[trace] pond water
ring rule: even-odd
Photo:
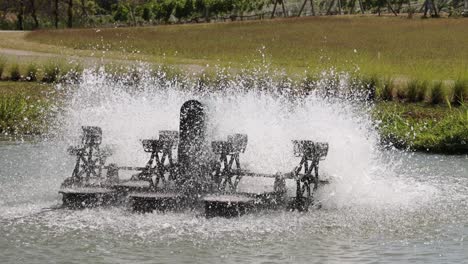
[[[269,94],[249,92],[231,94],[213,93],[202,95],[167,87],[178,84],[157,84],[145,79],[139,89],[126,89],[127,84],[114,82],[96,73],[85,73],[84,79],[68,93],[47,140],[20,142],[0,141],[0,263],[263,263],[463,263],[468,261],[468,157],[419,154],[381,148],[366,111],[352,103],[341,101],[329,101],[311,97],[298,102]],[[115,155],[108,161],[124,165],[141,165],[146,157],[138,140],[155,136],[160,129],[177,129],[179,108],[183,101],[194,97],[205,102],[210,108],[210,137],[218,139],[236,131],[249,134],[249,143],[242,161],[246,169],[271,173],[291,170],[298,161],[292,154],[291,139],[311,139],[330,142],[330,152],[321,167],[322,172],[334,180],[319,192],[318,198],[323,206],[305,213],[289,212],[283,210],[258,212],[231,219],[217,218],[207,219],[198,212],[135,214],[125,207],[114,207],[79,210],[53,209],[62,202],[57,191],[62,181],[72,173],[74,159],[66,154],[67,145],[77,144],[81,125],[98,125],[103,128],[104,144],[112,146]]]
[[[61,203],[57,190],[64,177],[69,175],[73,161],[46,155],[62,149],[50,143],[1,143],[0,148],[0,187],[0,235],[0,263],[156,263],[170,262],[175,263],[218,263],[222,261],[228,263],[244,262],[265,263],[305,262],[352,263],[381,263],[398,261],[420,263],[462,263],[468,260],[468,157],[396,153],[389,153],[394,160],[396,155],[401,161],[395,169],[400,175],[397,180],[407,182],[421,200],[404,201],[395,196],[389,203],[369,201],[365,203],[350,200],[348,205],[330,205],[304,213],[280,211],[266,211],[243,216],[236,219],[206,219],[197,212],[134,215],[128,208],[105,208],[73,211],[44,209]],[[402,191],[399,195],[405,196],[407,191]]]

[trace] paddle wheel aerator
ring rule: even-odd
[[[244,134],[227,135],[226,140],[207,142],[206,135],[206,106],[198,101],[190,99],[181,106],[179,131],[159,131],[159,138],[142,140],[142,148],[150,157],[144,166],[122,166],[115,164],[106,164],[106,158],[112,154],[109,148],[102,146],[102,130],[98,127],[84,126],[81,145],[69,148],[69,153],[76,157],[76,164],[71,176],[64,181],[59,191],[63,196],[63,205],[69,208],[81,208],[101,206],[113,206],[129,203],[135,212],[146,212],[171,210],[202,209],[207,217],[222,216],[226,217],[239,216],[247,212],[267,208],[285,208],[289,210],[307,211],[314,202],[314,195],[320,186],[329,182],[319,177],[319,164],[327,155],[329,147],[327,143],[319,143],[308,140],[293,140],[292,146],[300,164],[289,173],[266,174],[251,172],[242,168],[241,157],[248,147],[248,136]],[[130,171],[132,175],[126,178],[121,175],[123,171]],[[292,184],[296,188],[287,188]]]

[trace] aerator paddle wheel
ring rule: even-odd
[[[294,170],[294,178],[296,182],[296,196],[291,207],[292,210],[307,211],[313,200],[313,194],[318,188],[320,182],[318,168],[319,170],[319,162],[325,158],[328,153],[328,143],[317,143],[307,140],[294,140],[293,143],[295,156],[302,158],[299,164]]]
[[[159,139],[155,140],[149,139],[141,141],[145,152],[152,153],[146,165],[141,172],[135,175],[131,179],[148,181],[150,185],[149,187],[155,190],[159,188],[167,187],[167,181],[173,181],[175,180],[176,168],[173,159],[173,152],[177,147],[178,135],[178,131],[159,131]],[[166,181],[166,175],[169,176]]]
[[[76,161],[72,176],[66,179],[63,183],[60,191],[63,195],[63,205],[75,208],[92,207],[111,203],[114,196],[113,191],[106,188],[112,183],[102,177],[102,172],[106,157],[110,156],[110,151],[106,148],[101,148],[102,136],[102,131],[100,127],[82,126],[83,133],[82,136],[82,145],[71,147],[67,150],[71,155],[76,156]]]
[[[63,195],[63,205],[71,208],[90,207],[101,205],[130,203],[134,211],[145,212],[187,209],[197,210],[203,208],[207,217],[221,216],[226,217],[239,216],[252,210],[268,208],[286,208],[290,210],[307,211],[309,206],[314,203],[314,195],[318,188],[327,181],[319,178],[319,164],[328,154],[328,144],[315,142],[308,140],[293,140],[294,154],[301,159],[299,165],[289,173],[263,174],[242,169],[240,156],[247,150],[248,136],[244,134],[234,134],[227,136],[226,140],[207,142],[206,129],[206,106],[198,101],[190,99],[181,106],[179,131],[159,130],[159,138],[142,140],[143,150],[151,155],[144,167],[120,166],[113,164],[105,165],[105,160],[111,153],[101,146],[102,132],[99,127],[83,127],[82,145],[70,148],[69,152],[77,157],[76,164],[71,177],[65,180],[59,192]],[[120,175],[120,171],[135,171],[132,176],[126,179]],[[295,191],[288,192],[287,183],[296,185]]]
[[[219,156],[218,162],[215,163],[213,175],[213,180],[217,190],[221,192],[236,192],[239,183],[242,177],[242,174],[240,162],[240,153],[244,153],[247,145],[248,137],[244,134],[228,135],[227,141],[212,141],[212,151]]]

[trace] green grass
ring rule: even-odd
[[[374,113],[374,119],[381,121],[379,129],[383,142],[390,144],[399,148],[406,148],[414,150],[445,153],[468,153],[468,106],[462,106],[457,108],[453,108],[445,106],[438,106],[434,107],[426,104],[412,104],[389,102],[382,102],[376,105]]]
[[[13,81],[17,81],[21,80],[22,76],[21,75],[20,68],[18,64],[13,64],[10,69],[10,80]]]
[[[453,91],[453,103],[456,105],[460,105],[466,103],[465,98],[468,98],[468,80],[461,80],[459,79],[455,81]]]
[[[446,95],[444,91],[442,82],[438,81],[433,84],[431,88],[431,96],[430,103],[435,105],[440,104],[446,101]]]
[[[38,66],[33,62],[29,64],[26,69],[26,75],[25,79],[30,82],[37,81],[38,73]]]
[[[2,81],[0,84],[0,96],[15,96],[19,94],[24,94],[34,99],[42,99],[46,98],[49,94],[53,93],[53,86],[50,85],[31,82],[22,82]]]
[[[319,71],[325,68],[334,67],[341,70],[355,71],[357,67],[364,75],[388,76],[398,78],[432,80],[453,80],[468,76],[468,47],[465,42],[468,31],[468,19],[412,19],[381,17],[342,17],[314,17],[214,24],[178,25],[136,28],[117,28],[35,31],[28,34],[25,40],[43,45],[54,45],[74,50],[78,53],[84,50],[97,54],[107,53],[111,56],[122,58],[140,58],[151,61],[184,64],[212,65],[217,64],[224,66],[230,65],[239,68],[266,61],[277,67],[286,69],[290,73],[302,73],[306,70],[311,71]]]
[[[11,134],[15,135],[20,134],[40,134],[47,130],[47,118],[50,108],[50,104],[47,95],[51,93],[53,89],[51,86],[34,83],[20,82],[0,82],[0,134]]]

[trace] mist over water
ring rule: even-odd
[[[456,252],[451,260],[462,260],[465,256],[456,247],[466,248],[462,242],[467,233],[468,191],[468,171],[466,157],[451,157],[415,154],[382,148],[369,113],[370,106],[357,96],[332,98],[323,96],[323,92],[330,84],[327,73],[316,83],[318,89],[298,96],[292,85],[271,78],[260,72],[221,79],[214,87],[189,78],[168,78],[164,72],[152,72],[142,65],[134,75],[107,74],[101,69],[86,69],[79,83],[59,84],[56,91],[65,96],[53,124],[49,140],[32,144],[0,145],[0,153],[5,156],[0,168],[0,182],[4,191],[0,193],[0,220],[5,223],[0,231],[8,235],[0,240],[0,246],[15,254],[15,245],[21,244],[32,254],[47,252],[65,261],[86,250],[79,241],[85,241],[92,249],[85,259],[89,262],[103,257],[105,262],[120,259],[143,261],[157,257],[175,262],[193,260],[190,256],[208,263],[220,258],[221,252],[229,261],[305,261],[313,254],[318,260],[339,261],[340,256],[351,253],[345,248],[350,239],[363,246],[354,250],[350,261],[375,262],[375,252],[395,254],[393,260],[398,259],[398,254],[412,254],[408,244],[423,242],[433,244],[450,242]],[[115,153],[106,161],[125,166],[142,166],[148,158],[141,145],[140,139],[157,138],[159,130],[178,130],[180,106],[188,99],[198,99],[208,106],[209,140],[225,139],[231,133],[248,133],[248,148],[241,158],[242,166],[252,171],[264,173],[289,172],[300,162],[293,154],[292,140],[305,139],[330,143],[328,157],[321,163],[320,171],[324,177],[332,179],[332,183],[321,190],[318,197],[324,207],[305,213],[278,211],[259,212],[236,219],[205,219],[196,212],[136,215],[127,208],[102,208],[77,211],[61,210],[44,212],[40,209],[61,203],[57,191],[62,181],[71,174],[74,160],[66,154],[66,146],[78,144],[82,125],[99,126],[103,129],[103,145],[110,145]],[[347,74],[333,73],[333,80],[339,81],[336,87],[345,93],[352,84]],[[36,238],[34,246],[23,244],[32,237]],[[60,257],[62,251],[54,248],[66,248],[68,256]],[[438,253],[426,247],[429,253],[430,259]],[[159,248],[159,252],[148,252],[148,247]]]

